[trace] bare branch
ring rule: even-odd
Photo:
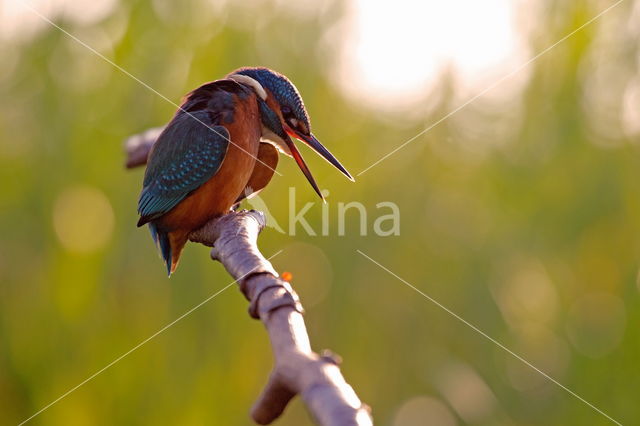
[[[221,262],[232,277],[239,280],[240,289],[249,302],[249,315],[262,321],[269,335],[275,360],[275,366],[262,393],[251,410],[252,419],[259,424],[269,424],[280,416],[291,399],[298,394],[302,397],[311,414],[318,424],[324,426],[362,426],[373,425],[368,406],[362,403],[351,386],[345,381],[339,368],[340,358],[327,351],[320,355],[312,351],[303,316],[303,308],[297,295],[289,283],[281,279],[269,261],[262,255],[257,247],[257,237],[265,225],[265,216],[259,211],[243,211],[229,214],[211,221],[190,235],[190,240],[212,247],[210,257]],[[127,167],[134,167],[146,163],[147,156],[161,129],[153,129],[140,135],[129,138],[126,145],[127,155]]]
[[[152,128],[142,133],[131,136],[125,140],[126,161],[125,166],[128,168],[133,168],[146,164],[148,155],[157,139],[164,127],[155,127],[157,128]]]

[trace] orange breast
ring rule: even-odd
[[[261,124],[257,104],[253,93],[250,98],[241,99],[234,97],[236,107],[233,116],[233,123],[220,123],[229,130],[231,142],[220,168],[212,178],[182,201],[173,209],[158,220],[162,228],[171,231],[180,230],[187,233],[199,228],[208,221],[216,217],[227,213],[246,186],[252,173],[258,152],[261,133]]]

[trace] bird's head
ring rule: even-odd
[[[323,146],[311,132],[310,125],[310,120],[299,92],[290,80],[285,76],[267,68],[247,68],[239,69],[229,74],[229,78],[241,84],[251,87],[256,93],[258,100],[263,128],[262,139],[274,144],[281,152],[294,158],[294,159],[317,193],[323,198],[321,193],[302,156],[290,137],[296,138],[304,142],[351,180],[354,180],[349,173],[331,153]]]

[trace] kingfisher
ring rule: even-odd
[[[224,215],[245,198],[255,195],[269,183],[278,164],[279,153],[293,158],[317,194],[324,199],[305,161],[291,138],[295,138],[304,142],[352,181],[353,177],[311,132],[310,119],[298,90],[288,78],[278,72],[262,67],[245,67],[233,71],[222,79],[204,84],[186,95],[174,116],[159,136],[148,156],[141,194],[138,201],[139,227],[148,224],[153,239],[165,264],[169,276],[174,272],[189,235],[212,219]]]

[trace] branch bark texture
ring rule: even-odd
[[[190,235],[190,240],[211,247],[211,258],[220,261],[231,276],[237,280],[241,291],[249,302],[249,313],[251,317],[261,320],[269,334],[275,365],[266,385],[251,411],[251,416],[257,424],[269,424],[279,417],[294,396],[300,394],[316,423],[323,426],[358,426],[373,425],[369,408],[361,402],[353,389],[345,380],[339,368],[340,358],[328,351],[318,354],[312,350],[303,317],[303,308],[299,298],[289,283],[280,278],[270,262],[261,254],[257,246],[257,237],[266,224],[264,214],[256,211],[242,211],[228,214],[213,220],[200,229]],[[142,134],[131,137],[126,141],[127,164],[129,168],[145,164],[149,152],[161,129],[152,129]]]

